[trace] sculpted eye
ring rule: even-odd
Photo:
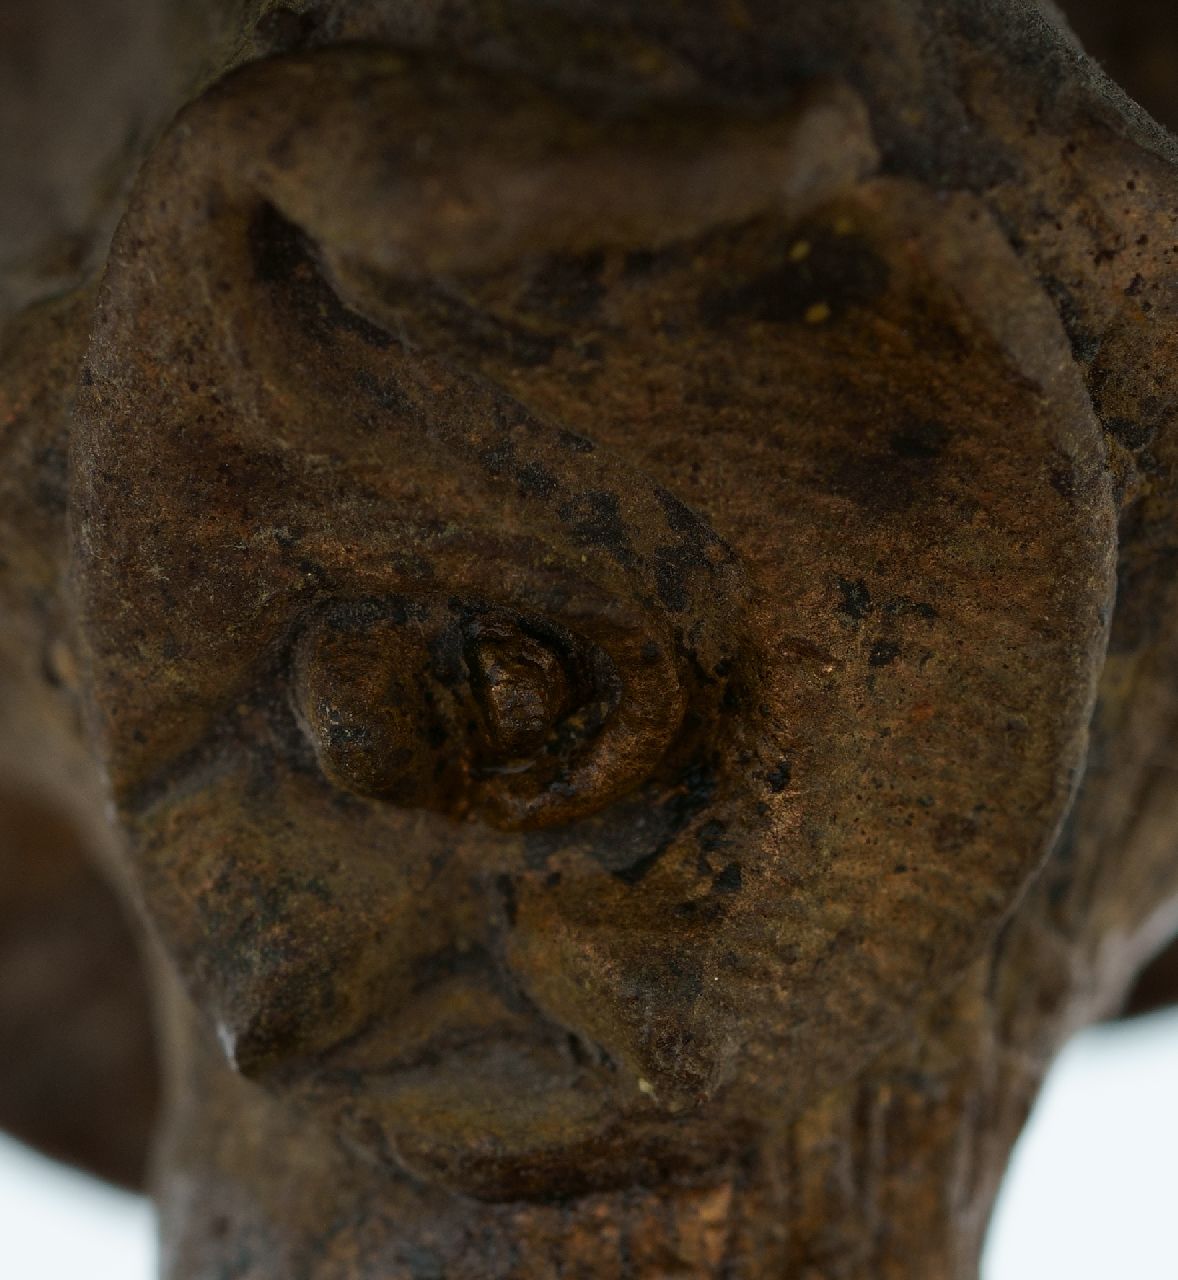
[[[295,646],[293,677],[294,707],[326,778],[343,789],[400,806],[431,809],[460,817],[476,817],[503,828],[550,825],[592,812],[643,780],[664,754],[683,717],[683,697],[667,646],[618,627],[610,649],[555,623],[468,601],[397,600],[340,606],[309,624]]]

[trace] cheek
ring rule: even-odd
[[[1068,618],[1050,624],[1018,590],[983,611],[970,591],[941,586],[935,610],[903,592],[921,584],[912,572],[889,579],[877,571],[851,602],[875,601],[866,617],[849,616],[845,590],[819,588],[798,615],[753,618],[768,651],[775,631],[778,656],[747,681],[758,697],[739,707],[683,772],[604,817],[596,830],[569,830],[549,851],[548,873],[523,877],[506,955],[531,1000],[554,1022],[576,1028],[602,1046],[672,1112],[724,1095],[742,1109],[799,1106],[900,1035],[917,1010],[953,983],[987,944],[1056,834],[1083,745],[1082,718],[1066,714],[1077,697],[1066,662]],[[591,876],[585,849],[616,849],[631,841],[626,860]]]

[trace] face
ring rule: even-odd
[[[483,1196],[523,1196],[711,1162],[860,1068],[988,945],[1056,833],[1080,759],[1109,591],[1110,506],[1095,431],[1050,308],[973,202],[864,176],[871,150],[854,102],[817,96],[773,120],[667,107],[612,121],[526,85],[351,52],[272,64],[236,77],[189,113],[146,170],[114,251],[78,404],[73,528],[94,715],[141,904],[227,1063],[378,1161]]]

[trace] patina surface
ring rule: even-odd
[[[48,158],[14,147],[15,173],[39,176],[46,216],[1,204],[0,773],[8,828],[0,852],[0,944],[14,957],[0,1006],[5,1044],[23,1027],[0,1122],[63,1155],[134,1183],[156,1104],[143,972],[152,986],[165,1087],[152,1166],[169,1280],[379,1277],[970,1277],[1010,1147],[1052,1055],[1076,1028],[1111,1011],[1178,924],[1174,793],[1178,146],[1087,59],[1056,9],[1027,3],[395,3],[165,5],[139,31],[100,67],[107,118],[64,132]],[[36,48],[60,48],[69,22],[53,9],[12,22]],[[61,1132],[55,1096],[94,1098],[88,1127]],[[43,984],[72,952],[76,983]]]

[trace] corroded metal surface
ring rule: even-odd
[[[174,35],[151,118],[161,130],[134,178],[98,284],[79,255],[76,291],[27,266],[14,278],[3,375],[4,764],[14,785],[56,783],[105,873],[145,923],[168,1084],[156,1168],[167,1277],[970,1276],[997,1181],[1042,1072],[1070,1031],[1111,1008],[1178,919],[1171,787],[1175,160],[1171,139],[1089,65],[1055,11],[1019,3],[454,5],[209,6],[198,38]]]

